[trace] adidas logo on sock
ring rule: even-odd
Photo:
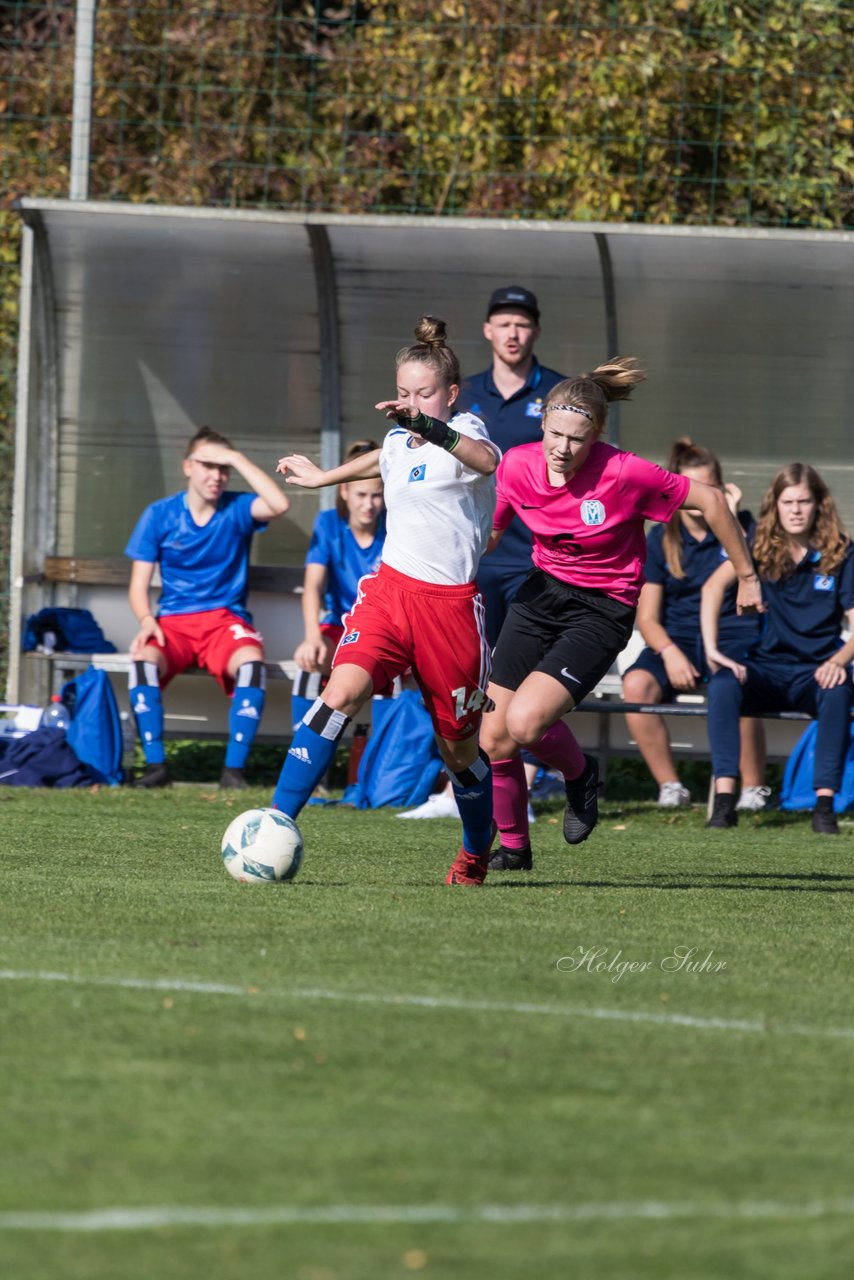
[[[288,754],[293,756],[302,763],[309,764],[311,763],[311,758],[307,749],[303,747],[293,747],[289,750]]]
[[[237,715],[247,717],[256,720],[260,719],[258,709],[246,700],[241,707],[237,710]]]

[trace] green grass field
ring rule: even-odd
[[[412,1275],[507,1280],[533,1276],[590,1280],[846,1277],[854,1273],[853,985],[850,979],[854,824],[835,840],[813,836],[805,816],[746,818],[736,832],[705,832],[700,809],[667,816],[644,804],[607,803],[595,836],[573,851],[561,841],[558,808],[542,810],[534,830],[536,867],[525,879],[495,875],[482,890],[448,889],[441,883],[458,841],[454,822],[401,823],[392,814],[309,808],[300,819],[308,853],[299,878],[288,886],[243,887],[226,876],[218,852],[221,832],[237,811],[269,801],[267,789],[231,796],[198,784],[163,792],[2,792],[2,1056],[4,1093],[0,1204],[1,1275],[20,1280],[136,1280],[228,1277],[371,1280]]]

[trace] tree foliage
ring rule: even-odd
[[[854,59],[850,57],[854,5],[827,0],[755,0],[739,4],[720,0],[399,0],[364,0],[337,8],[308,0],[242,0],[230,10],[214,0],[104,0],[98,5],[90,194],[102,198],[360,211],[370,210],[561,218],[838,227],[853,224]],[[6,125],[0,152],[6,190],[52,194],[67,188],[74,27],[74,4],[21,5],[0,22]]]

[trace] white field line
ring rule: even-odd
[[[539,1205],[486,1205],[467,1208],[444,1205],[345,1205],[253,1208],[177,1207],[116,1207],[85,1212],[0,1212],[0,1231],[61,1231],[74,1232],[141,1231],[175,1227],[197,1227],[210,1228],[311,1225],[484,1224],[510,1225],[550,1223],[576,1223],[694,1219],[737,1221],[779,1220],[787,1221],[854,1215],[854,1198],[800,1203],[773,1202],[646,1202]]]
[[[0,981],[42,982],[86,986],[101,986],[152,991],[192,993],[281,1000],[324,1000],[332,1002],[539,1016],[587,1019],[690,1028],[704,1030],[854,1040],[854,1027],[812,1027],[800,1024],[779,1024],[761,1019],[727,1019],[657,1011],[628,1010],[514,1002],[482,1001],[412,994],[382,994],[299,987],[288,990],[264,989],[254,987],[178,979],[152,979],[88,976],[61,972],[0,970]]]

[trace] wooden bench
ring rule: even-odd
[[[614,743],[611,730],[612,716],[633,713],[668,717],[678,720],[708,720],[708,703],[698,695],[689,695],[685,702],[650,704],[626,702],[610,693],[585,699],[574,711],[572,715],[593,714],[597,719],[598,741],[594,749],[599,759],[601,775],[605,776],[609,759],[614,758],[639,756],[639,750],[633,740],[621,745]],[[785,763],[794,744],[789,735],[780,735],[779,741],[769,740],[767,754],[768,763]],[[760,718],[764,721],[804,725],[812,718],[803,713],[790,711],[764,713]],[[674,758],[708,758],[708,750],[698,750],[696,746],[687,749],[677,741],[670,744]]]

